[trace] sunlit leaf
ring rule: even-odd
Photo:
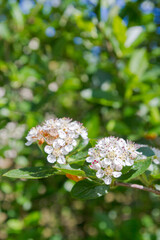
[[[148,66],[148,62],[147,55],[145,48],[140,48],[142,49],[139,49],[135,51],[134,52],[130,60],[129,65],[130,71],[140,77],[144,73]]]
[[[86,176],[84,171],[80,169],[76,169],[72,168],[69,164],[64,165],[66,164],[62,165],[59,165],[61,166],[55,165],[54,169],[58,170],[57,174],[63,174],[61,175],[66,174],[68,174],[66,173],[78,176],[84,176],[84,177]]]
[[[145,172],[147,170],[151,163],[151,158],[148,158],[144,160],[140,160],[135,163],[134,164],[131,170],[132,172],[131,177],[130,175],[128,179],[127,180],[127,181],[131,181],[130,180],[135,178],[139,176]]]
[[[43,166],[41,167],[30,167],[18,169],[14,169],[9,171],[4,174],[3,175],[3,176],[11,178],[20,178],[31,179],[35,179],[46,178],[56,174],[57,171],[51,167],[46,167],[48,166],[43,167]]]

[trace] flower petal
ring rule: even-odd
[[[67,155],[69,152],[64,149],[66,148],[61,148],[61,152],[63,155]]]
[[[90,163],[93,162],[94,158],[92,157],[87,157],[86,160],[86,162]]]
[[[78,129],[79,125],[78,126],[77,121],[76,123],[75,121],[71,123],[69,127],[69,129],[74,131],[74,130]]]
[[[53,163],[56,162],[56,157],[51,154],[47,156],[47,160],[49,163]]]
[[[123,174],[120,172],[113,171],[115,172],[112,173],[113,177],[117,178],[121,176]]]
[[[112,181],[112,178],[108,176],[104,178],[103,177],[103,181],[104,181],[106,185],[110,185]]]
[[[111,160],[107,158],[104,158],[101,162],[103,168],[104,168],[108,167],[111,163]]]
[[[65,141],[62,139],[58,139],[57,141],[60,146],[64,146],[65,145]]]
[[[59,148],[58,140],[56,140],[58,139],[54,140],[53,144],[53,148]]]
[[[65,164],[66,162],[66,160],[64,156],[59,156],[57,160],[58,163],[61,164]]]
[[[73,150],[73,146],[71,145],[67,145],[66,144],[65,149],[67,152],[71,152]]]
[[[29,141],[25,143],[26,146],[30,146],[32,143],[32,141]]]
[[[101,168],[101,164],[97,162],[92,162],[92,168],[96,170],[102,169]]]
[[[53,151],[53,150],[52,146],[46,145],[44,149],[44,150],[47,154],[51,154]]]
[[[128,158],[125,160],[125,165],[128,166],[132,166],[134,163],[134,161]]]
[[[82,130],[81,136],[83,139],[87,139],[88,138],[88,134],[86,130],[84,130],[83,132]]]
[[[101,169],[99,169],[96,174],[97,178],[102,178],[104,175],[104,171]]]
[[[66,139],[66,134],[63,130],[59,130],[58,133],[59,133],[59,137],[64,139],[65,137]]]
[[[78,145],[77,144],[77,141],[73,139],[72,144],[74,146]]]

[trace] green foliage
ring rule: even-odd
[[[71,193],[73,197],[84,200],[90,199],[94,199],[100,197],[104,195],[108,192],[109,187],[105,185],[100,185],[91,181],[87,180],[84,180],[77,183],[76,183],[72,189]]]
[[[69,174],[73,175],[80,176],[84,177],[85,176],[85,172],[80,169],[76,169],[72,168],[69,164],[67,165],[62,165],[59,167],[55,166],[55,169],[59,170],[59,174]]]
[[[159,107],[160,109],[159,58],[160,51],[159,42],[159,5],[158,1],[149,1],[153,7],[151,14],[142,11],[147,1],[126,1],[122,9],[116,4],[123,1],[101,1],[97,4],[90,1],[75,1],[65,0],[56,6],[47,6],[44,1],[32,1],[36,3],[25,15],[22,11],[21,1],[0,0],[0,7],[0,148],[0,206],[0,239],[5,240],[27,240],[31,239],[54,240],[107,239],[112,240],[131,239],[142,240],[159,239],[159,200],[154,195],[135,190],[117,188],[112,190],[103,197],[88,202],[72,199],[68,193],[71,189],[73,182],[64,176],[55,176],[54,172],[64,175],[69,170],[55,169],[47,165],[46,159],[36,146],[25,147],[25,136],[30,128],[39,124],[47,118],[56,117],[69,117],[83,122],[89,130],[89,137],[94,138],[114,135],[159,148],[160,120]],[[124,181],[136,175],[140,178],[148,177],[149,185],[153,183],[158,187],[160,183],[159,176],[160,168],[150,158],[153,153],[149,152],[150,157],[138,163],[136,169],[127,168],[119,180]],[[85,145],[82,154],[82,150],[67,159],[70,166],[91,179],[96,179],[94,170],[90,169],[84,162],[86,155]],[[43,178],[41,179],[20,180],[1,176],[18,173],[29,178]],[[47,27],[53,27],[56,35],[46,36]],[[107,10],[107,18],[103,16],[105,6]],[[47,169],[39,172],[35,173],[35,169]],[[32,172],[20,170],[32,168]],[[134,177],[131,182],[140,183]],[[90,144],[94,145],[96,140],[92,140]],[[44,177],[53,174],[51,177]],[[81,181],[74,185],[81,184]]]
[[[51,167],[30,167],[26,168],[18,169],[11,170],[7,172],[4,174],[2,175],[4,176],[12,178],[19,178],[30,179],[34,179],[45,178],[53,175],[56,174],[56,170]]]
[[[147,147],[141,147],[137,150],[140,152],[142,152],[142,154],[148,157],[154,156],[155,154],[152,149],[151,149]]]
[[[149,159],[141,160],[137,161],[133,166],[132,169],[134,170],[127,180],[127,181],[131,181],[129,180],[136,178],[142,174],[147,170],[151,163],[151,158],[147,158]]]

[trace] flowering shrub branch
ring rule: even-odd
[[[81,199],[93,199],[101,196],[105,194],[114,187],[121,186],[148,191],[160,195],[160,191],[157,189],[160,176],[160,171],[159,150],[145,145],[139,145],[127,140],[127,141],[121,138],[117,138],[112,136],[103,138],[96,141],[92,139],[88,139],[87,129],[80,123],[68,118],[63,118],[59,119],[52,119],[48,120],[40,126],[35,127],[31,129],[26,137],[27,141],[26,145],[29,146],[35,142],[39,145],[47,160],[49,165],[44,162],[44,166],[19,169],[7,170],[0,171],[0,174],[7,177],[33,179],[45,178],[54,175],[66,175],[66,177],[76,182],[71,191],[73,197]],[[136,183],[136,181],[140,181],[144,186]],[[135,183],[127,183],[132,180]]]

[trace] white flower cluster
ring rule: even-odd
[[[86,140],[88,139],[88,134],[86,128],[80,123],[76,121],[72,121],[72,119],[66,118],[62,118],[58,119],[51,119],[46,121],[42,126],[38,126],[30,130],[26,138],[28,142],[25,144],[28,146],[32,144],[33,142],[37,141],[40,145],[44,143],[44,142],[47,144],[44,149],[44,151],[48,154],[47,158],[48,162],[53,163],[57,161],[57,162],[61,164],[65,164],[66,162],[65,155],[66,155],[70,152],[77,146],[78,142],[78,138],[81,137]]]
[[[90,168],[91,168],[97,171],[96,174],[97,178],[101,178],[107,185],[111,184],[112,180],[112,177],[117,178],[121,176],[122,175],[121,171],[124,166],[131,166],[134,164],[134,160],[141,157],[143,153],[137,152],[138,146],[132,142],[128,141],[123,140],[125,139],[120,138],[116,138],[111,136],[112,137],[107,137],[102,139],[98,141],[94,148],[90,148],[88,152],[89,156],[85,160],[89,163],[91,163]]]

